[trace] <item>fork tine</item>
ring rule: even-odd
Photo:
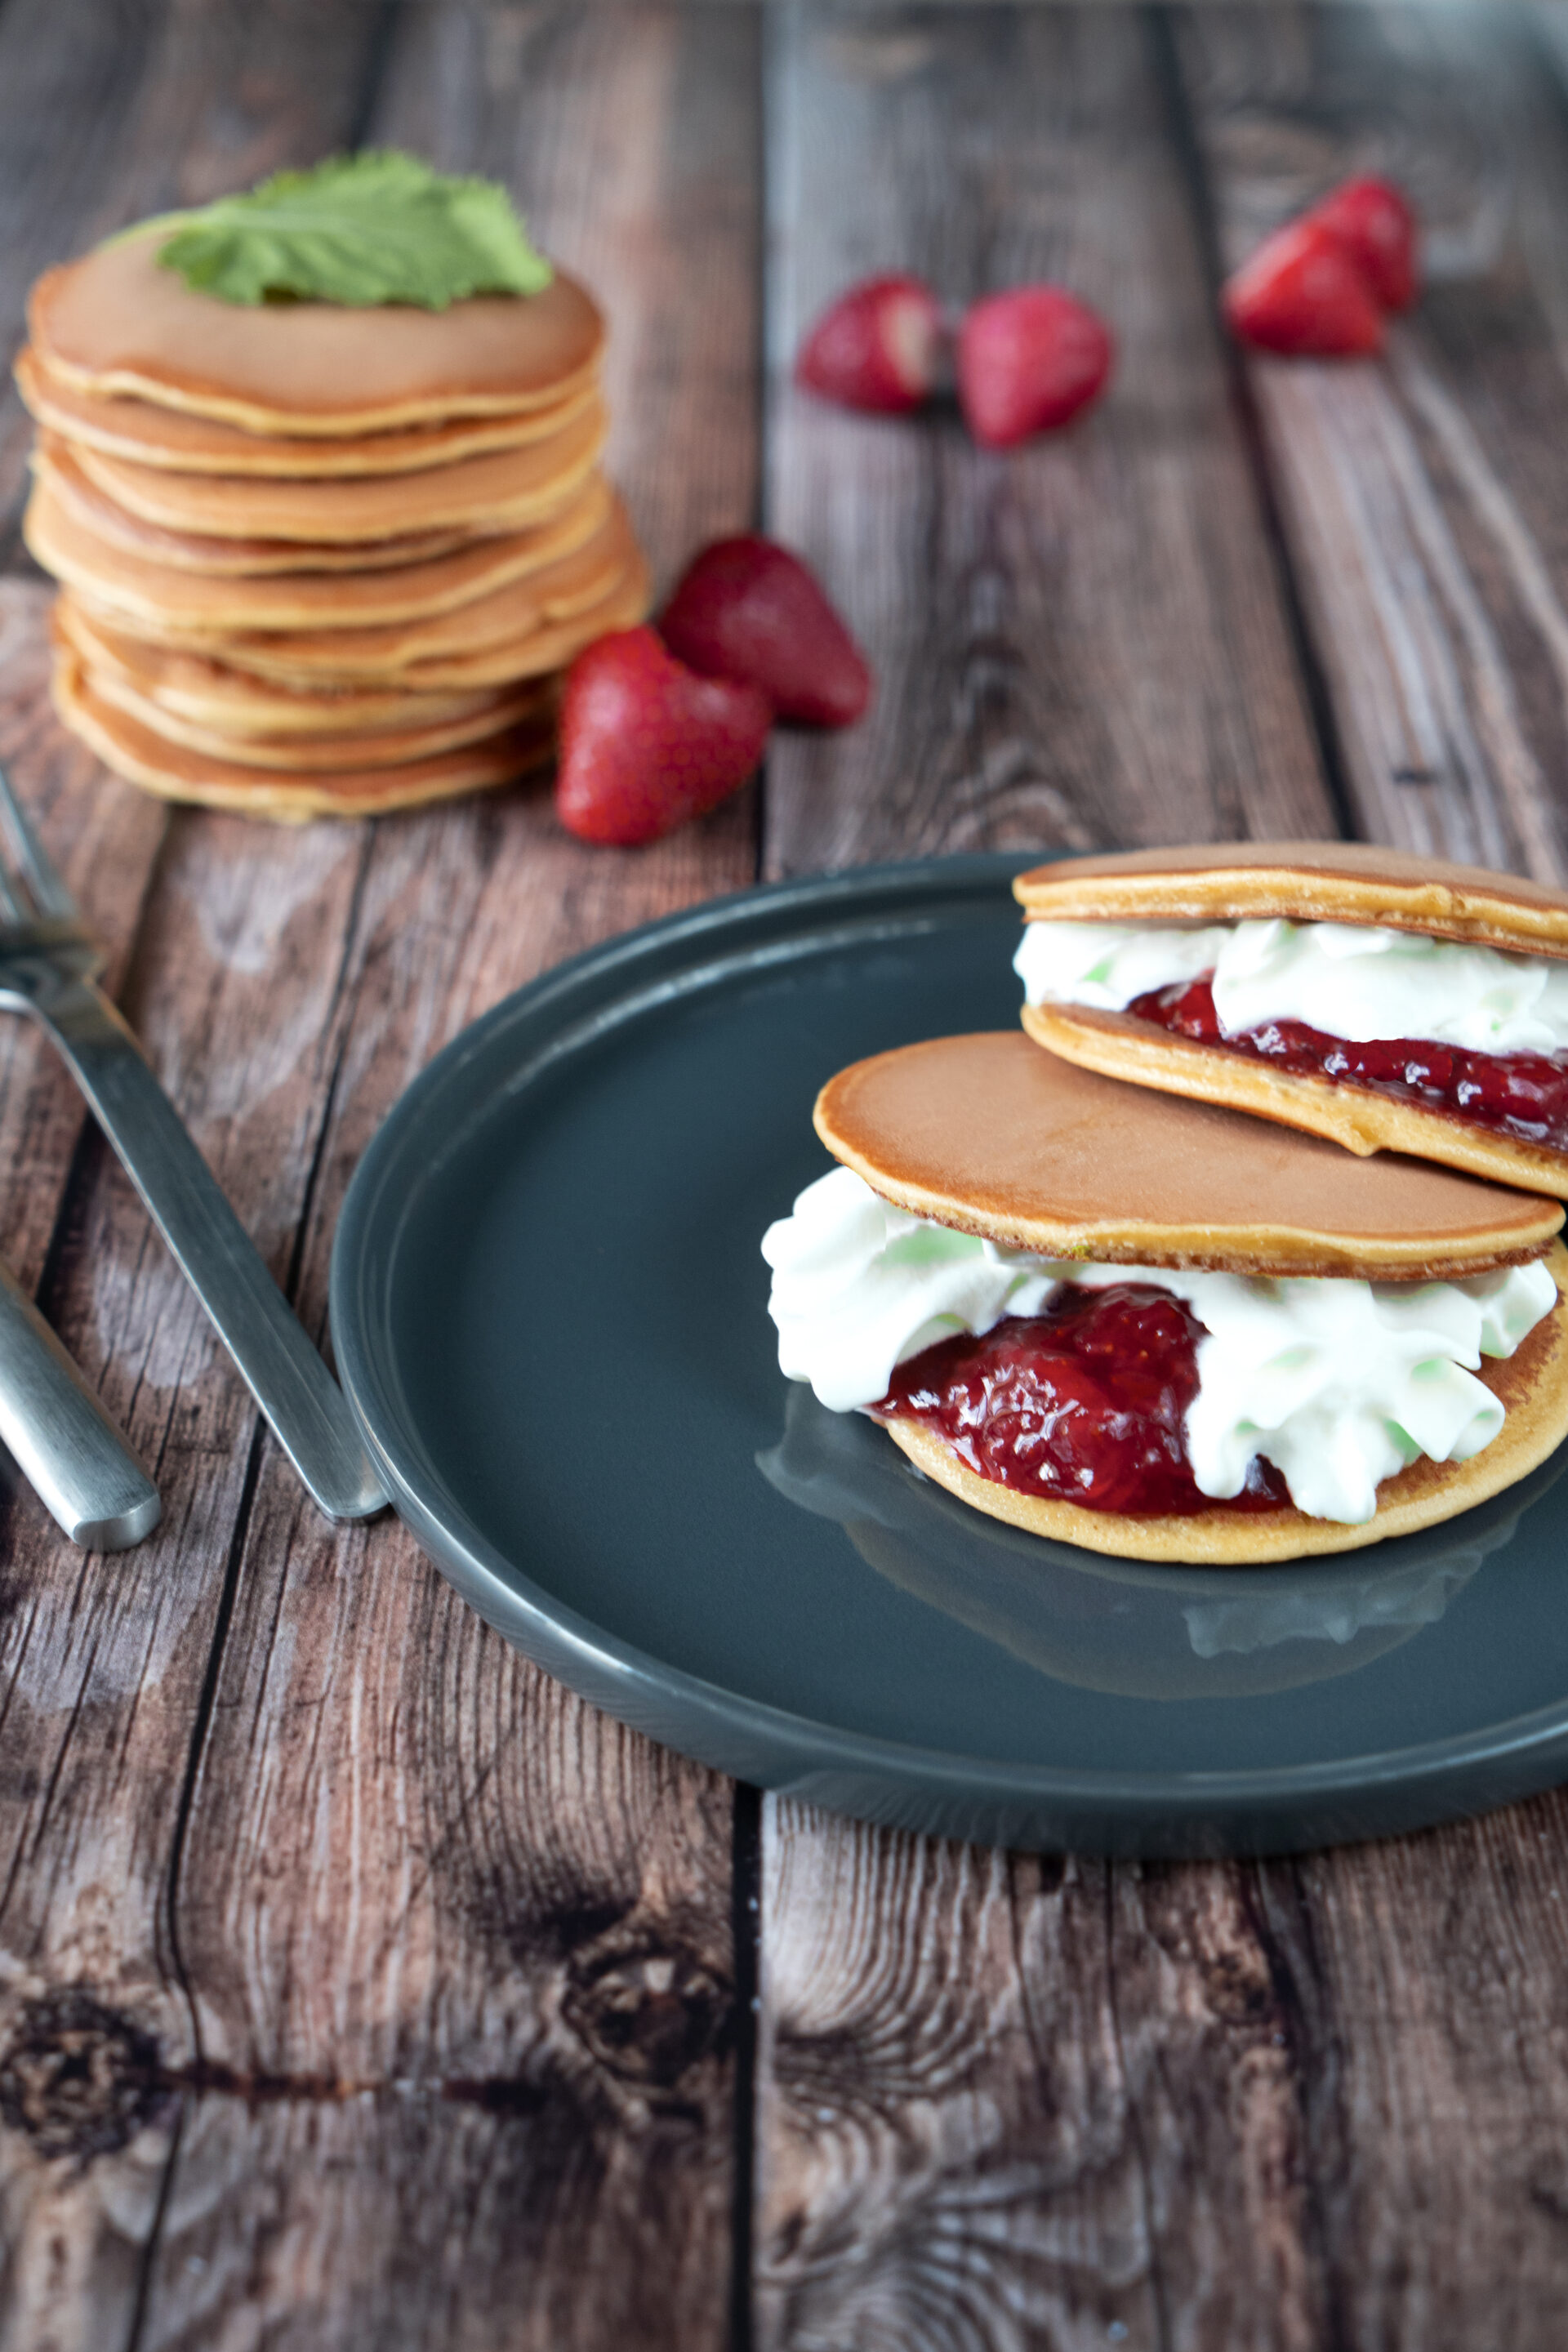
[[[74,899],[44,851],[10,784],[5,767],[0,763],[0,808],[20,857],[26,878],[40,915],[72,919],[78,912]],[[26,919],[26,910],[18,905],[13,878],[0,867],[0,887],[14,919]]]

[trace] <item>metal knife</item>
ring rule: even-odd
[[[85,1549],[110,1551],[129,1548],[151,1532],[161,1517],[158,1490],[51,1328],[5,1265],[0,1262],[0,1438],[66,1535]]]

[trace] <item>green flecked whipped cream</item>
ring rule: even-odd
[[[1568,963],[1440,940],[1390,928],[1250,918],[1233,924],[1185,928],[1037,920],[1029,922],[1014,962],[1030,1004],[1066,1003],[1118,1012],[1147,992],[1213,974],[1214,1000],[1221,1031],[1233,1035],[1286,1018],[1350,1042],[1410,1038],[1492,1054],[1568,1052]]]
[[[838,1412],[873,1403],[886,1393],[896,1365],[958,1330],[984,1334],[1005,1317],[1040,1314],[1060,1285],[1154,1284],[1184,1300],[1205,1328],[1195,1351],[1199,1387],[1185,1420],[1186,1446],[1199,1491],[1217,1500],[1239,1495],[1254,1455],[1263,1454],[1283,1476],[1296,1507],[1317,1518],[1363,1525],[1375,1516],[1377,1486],[1424,1454],[1437,1461],[1465,1461],[1481,1451],[1502,1428],[1503,1407],[1474,1373],[1483,1355],[1506,1359],[1556,1302],[1556,1282],[1540,1261],[1455,1283],[1378,1284],[1349,1278],[1270,1277],[1055,1261],[1010,1251],[888,1205],[855,1172],[840,1167],[809,1186],[763,1238],[763,1255],[773,1271],[769,1310],[778,1328],[780,1368]]]

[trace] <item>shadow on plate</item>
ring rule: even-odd
[[[793,1505],[841,1524],[858,1555],[881,1576],[1053,1679],[1125,1696],[1171,1700],[1265,1695],[1346,1675],[1394,1649],[1439,1619],[1488,1557],[1510,1541],[1521,1514],[1551,1488],[1568,1463],[1568,1447],[1505,1493],[1442,1526],[1338,1558],[1249,1569],[1213,1569],[1118,1560],[1023,1532],[973,1511],[920,1474],[867,1416],[829,1412],[804,1384],[789,1384],[782,1440],[754,1458],[766,1479]]]

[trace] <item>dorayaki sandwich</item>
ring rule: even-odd
[[[1568,1433],[1568,1320],[1560,1203],[1400,1157],[1360,1158],[1280,1126],[1105,1078],[1060,1060],[1016,1032],[933,1039],[853,1065],[825,1086],[815,1108],[816,1133],[842,1165],[811,1185],[764,1237],[782,1368],[835,1410],[870,1412],[921,1471],[978,1509],[1037,1533],[1124,1557],[1221,1564],[1262,1562],[1354,1549],[1441,1521],[1497,1493],[1543,1462]]]
[[[1568,1198],[1568,893],[1503,875],[1359,845],[1288,843],[1233,845],[1087,857],[1037,868],[1014,885],[1027,921],[1016,965],[1025,986],[1024,1026],[1037,1043],[1076,1064],[1137,1085],[1230,1107],[1326,1137],[1353,1152],[1397,1151]]]

